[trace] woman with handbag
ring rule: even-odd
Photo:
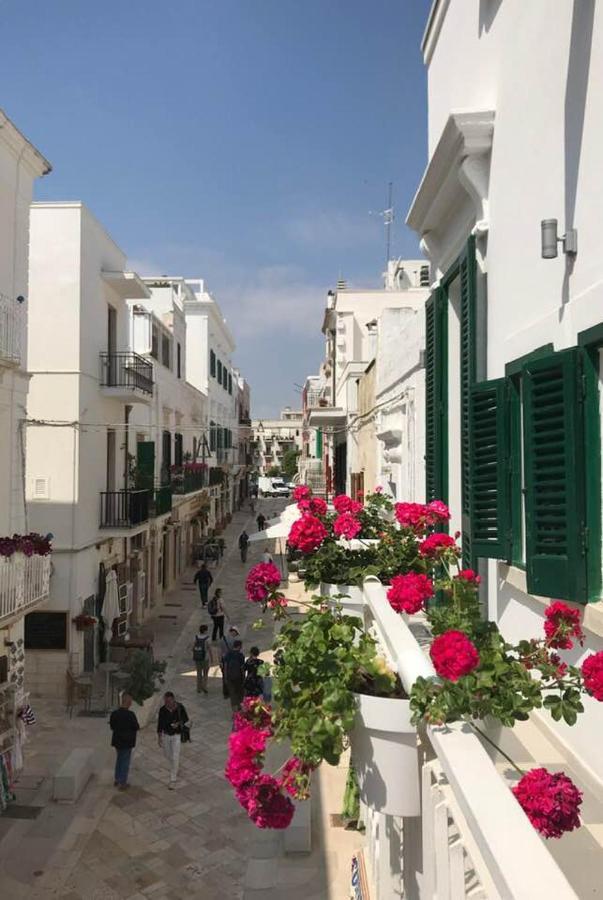
[[[164,694],[164,704],[159,710],[157,730],[159,747],[162,747],[170,766],[169,790],[174,790],[178,774],[181,744],[190,741],[190,722],[185,707],[175,700],[174,692],[169,691]]]

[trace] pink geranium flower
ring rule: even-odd
[[[435,638],[430,648],[430,656],[437,673],[440,677],[455,682],[472,671],[479,665],[480,659],[477,649],[471,640],[462,631],[450,630]]]
[[[387,597],[393,609],[397,611],[412,614],[416,613],[424,607],[426,600],[433,596],[433,585],[430,579],[424,574],[409,573],[392,577],[391,585],[387,593]]]
[[[561,601],[554,601],[545,609],[545,616],[544,629],[547,646],[556,649],[572,649],[574,637],[582,645],[584,641],[584,635],[580,622],[580,610],[571,608]]]
[[[598,701],[603,702],[603,651],[600,651],[587,657],[582,664],[581,670],[586,691]]]
[[[582,793],[563,772],[552,773],[544,768],[534,768],[526,773],[512,790],[516,798],[532,824],[545,838],[559,838],[565,833],[580,827],[580,808],[582,801]]]
[[[260,563],[251,568],[246,579],[246,590],[248,599],[253,602],[265,602],[271,593],[279,586],[281,579],[281,575],[279,570],[274,563]]]
[[[304,553],[309,553],[317,549],[328,536],[328,532],[321,520],[307,512],[300,519],[293,523],[289,533],[288,542],[290,546]]]
[[[344,512],[337,517],[333,524],[333,530],[336,535],[348,539],[353,539],[359,534],[362,528],[361,522],[350,512]]]

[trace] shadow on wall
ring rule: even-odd
[[[575,227],[575,216],[577,192],[584,128],[585,111],[589,78],[595,4],[595,0],[574,0],[566,84],[564,115],[565,213],[564,231]],[[566,254],[559,320],[563,319],[564,309],[570,298],[570,282],[575,260],[574,256]]]
[[[479,11],[479,35],[481,36],[484,32],[488,33],[493,24],[495,18],[502,2],[502,0],[480,0]]]

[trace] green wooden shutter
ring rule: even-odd
[[[136,482],[136,487],[141,490],[150,490],[154,487],[155,465],[155,443],[152,441],[142,441],[137,443]]]
[[[585,603],[587,596],[584,430],[581,349],[572,348],[526,364],[523,369],[526,515],[527,585],[529,593]]]
[[[447,500],[447,367],[447,301],[443,288],[438,288],[426,301],[426,341],[425,364],[426,399],[425,456],[426,484],[426,500],[440,499]]]
[[[471,549],[474,557],[510,559],[511,543],[509,488],[509,436],[507,412],[507,380],[502,378],[473,385],[470,394],[471,462],[470,471]]]
[[[476,280],[475,239],[471,236],[459,263],[460,295],[460,362],[461,464],[462,482],[461,487],[463,563],[467,566],[474,566],[475,550],[472,546],[471,465],[471,389],[476,377],[476,329],[475,325],[476,311]]]

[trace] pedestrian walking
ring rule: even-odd
[[[228,689],[225,678],[224,666],[223,661],[228,652],[233,649],[234,642],[240,638],[240,634],[239,629],[235,626],[229,626],[227,634],[221,639],[221,651],[219,663],[222,675],[222,690],[223,696],[226,700],[229,695]]]
[[[233,713],[239,710],[244,697],[245,667],[245,658],[242,652],[242,642],[239,640],[235,640],[232,649],[227,652],[223,659],[222,664],[225,682]]]
[[[253,514],[255,511],[255,501],[253,497],[252,497],[249,502],[249,508],[251,513]]]
[[[269,548],[265,548],[262,557],[262,561],[264,564],[273,562],[273,558],[268,549]]]
[[[213,577],[205,562],[203,562],[195,574],[193,582],[198,584],[199,592],[202,606],[205,607],[208,602],[208,597],[209,589],[213,581]]]
[[[259,673],[259,669],[264,664],[260,656],[260,652],[257,646],[250,647],[250,655],[245,664],[244,697],[258,697],[262,695],[264,691],[264,679]]]
[[[264,530],[264,525],[265,527],[266,520],[265,516],[261,513],[259,513],[256,519],[257,527],[258,525],[258,530],[260,531]]]
[[[188,731],[190,724],[185,707],[176,700],[173,692],[169,691],[164,694],[164,703],[159,711],[157,729],[159,746],[162,748],[170,766],[169,785],[170,790],[175,789],[179,767],[181,744],[191,737]]]
[[[135,746],[139,725],[136,715],[131,711],[132,697],[125,691],[121,696],[120,707],[111,713],[109,724],[112,731],[112,739],[111,744],[116,750],[116,758],[114,776],[114,785],[123,791],[129,787],[128,778],[132,752]]]
[[[223,640],[224,634],[224,624],[225,612],[222,600],[222,590],[218,587],[208,604],[208,611],[213,623],[212,637],[211,640],[216,641],[218,637]]]
[[[247,559],[248,548],[249,540],[249,536],[244,529],[239,537],[238,544],[242,563],[245,563]]]
[[[199,627],[199,631],[195,637],[192,653],[196,668],[197,680],[197,693],[203,693],[208,694],[208,675],[210,664],[210,658],[208,650],[209,635],[208,626],[202,623]]]

